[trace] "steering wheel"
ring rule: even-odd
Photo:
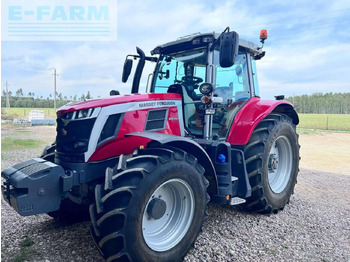
[[[194,76],[190,77],[189,76],[185,76],[181,78],[182,82],[189,82],[196,85],[204,81],[203,80],[203,79],[199,77]]]

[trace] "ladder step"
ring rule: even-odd
[[[242,198],[236,197],[232,197],[234,198],[231,198],[229,205],[238,205],[246,202],[246,200]]]

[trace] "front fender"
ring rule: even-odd
[[[202,166],[205,170],[205,176],[209,182],[208,192],[210,193],[217,194],[218,190],[218,184],[215,169],[211,160],[206,151],[197,143],[189,138],[178,136],[160,133],[150,132],[144,131],[146,132],[139,132],[131,133],[124,136],[133,136],[145,138],[152,140],[146,145],[149,146],[152,142],[156,142],[160,145],[166,145],[181,149],[182,150],[191,154],[196,157],[198,161]]]
[[[286,101],[280,100],[259,100],[261,98],[253,97],[242,107],[235,117],[226,141],[233,145],[244,145],[248,142],[251,135],[258,123],[271,113],[284,114],[288,115],[296,126],[299,122],[299,118],[292,104]]]

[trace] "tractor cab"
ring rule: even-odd
[[[250,98],[259,96],[259,91],[255,64],[255,60],[260,59],[266,52],[262,52],[260,47],[250,42],[240,39],[236,32],[229,32],[229,27],[221,34],[214,33],[204,34],[198,33],[180,38],[175,41],[158,46],[151,51],[151,55],[158,55],[152,81],[147,91],[151,93],[177,93],[182,97],[183,105],[184,129],[188,136],[217,140],[225,140],[235,115],[239,110]],[[150,61],[152,57],[146,57],[141,53],[139,65],[143,57]]]

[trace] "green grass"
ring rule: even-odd
[[[23,248],[32,246],[34,243],[34,242],[31,238],[27,237],[27,238],[23,240],[20,244],[21,248],[22,246]]]
[[[36,148],[42,146],[42,144],[45,142],[38,140],[30,139],[26,139],[10,138],[6,137],[1,140],[1,143],[2,151],[8,151],[24,149],[31,148]]]
[[[13,130],[17,133],[31,133],[31,131],[29,130]]]
[[[49,115],[53,117],[55,117],[56,116],[53,108],[10,108],[9,110],[5,108],[2,108],[2,110],[4,110],[7,115],[17,115],[18,118],[22,118],[23,117],[28,116],[29,112],[32,110],[40,110],[44,111],[44,114]]]
[[[339,130],[350,131],[350,114],[299,114],[300,122],[298,126],[301,128],[315,129],[334,130]]]
[[[21,248],[18,254],[13,258],[13,262],[21,262],[28,261],[30,258],[31,254],[30,250],[29,250],[26,248]]]
[[[350,130],[333,130],[317,129],[305,128],[297,126],[297,132],[298,134],[309,135],[318,135],[326,133],[349,133],[350,135]]]
[[[30,247],[34,245],[34,242],[31,238],[27,237],[20,243],[20,249],[19,253],[15,256],[14,255],[13,261],[16,262],[22,262],[27,261],[31,258],[33,251]]]

